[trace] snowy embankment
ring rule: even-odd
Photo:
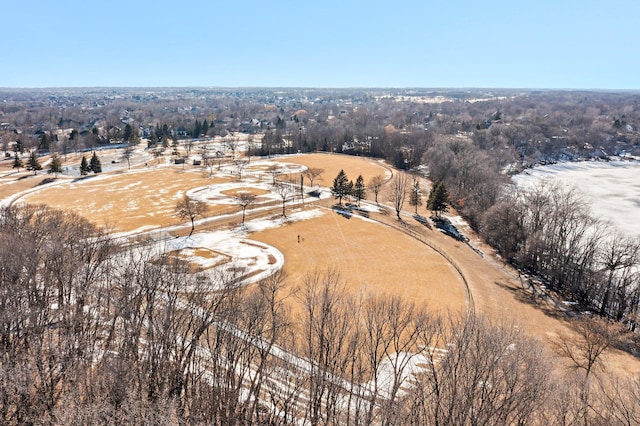
[[[613,162],[591,162],[563,163],[533,168],[513,177],[513,182],[519,187],[525,189],[544,181],[555,182],[574,187],[582,193],[585,199],[590,205],[591,210],[596,217],[611,221],[615,227],[625,234],[640,236],[640,223],[637,219],[640,215],[640,162],[622,161]]]

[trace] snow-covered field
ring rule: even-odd
[[[183,259],[208,271],[215,276],[229,276],[234,273],[239,277],[238,285],[244,285],[256,282],[269,276],[283,267],[284,257],[282,253],[272,246],[250,239],[251,233],[282,226],[293,222],[312,219],[324,214],[319,208],[291,213],[287,218],[280,217],[247,221],[244,225],[233,229],[204,232],[197,232],[190,236],[160,241],[153,247],[146,247],[142,249],[159,253],[174,252],[180,252]],[[205,257],[197,253],[205,251],[209,254]]]
[[[545,180],[554,181],[573,186],[583,193],[586,201],[590,203],[593,214],[597,217],[611,221],[624,234],[640,236],[640,162],[618,161],[616,162],[592,162],[564,163],[534,168],[514,177],[513,181],[518,186],[524,188]]]

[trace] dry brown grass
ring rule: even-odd
[[[243,193],[247,194],[251,194],[257,196],[264,195],[269,193],[269,191],[256,188],[248,187],[238,188],[227,190],[220,191],[220,193],[225,195],[229,197],[234,197],[238,196]]]
[[[281,227],[252,234],[251,238],[277,247],[284,255],[289,284],[293,286],[302,281],[304,274],[317,269],[321,272],[329,268],[336,268],[347,285],[347,290],[354,294],[362,292],[380,295],[384,294],[399,295],[422,306],[426,306],[441,313],[449,310],[461,312],[466,307],[464,286],[461,277],[443,257],[427,246],[415,239],[386,226],[354,217],[348,219],[328,209],[322,216],[309,220],[294,222]],[[302,241],[296,241],[299,234]]]
[[[333,179],[336,177],[340,170],[344,170],[350,180],[356,181],[358,175],[362,175],[366,183],[374,176],[379,174],[384,175],[391,172],[380,162],[373,159],[326,153],[312,153],[314,154],[290,156],[275,161],[301,164],[309,168],[321,168],[325,170],[323,174],[314,180],[314,184],[330,187],[333,183]]]
[[[200,186],[229,181],[225,179],[203,178],[200,170],[183,171],[176,168],[156,168],[88,178],[73,182],[71,181],[54,187],[46,188],[21,198],[22,202],[47,204],[53,207],[72,210],[101,226],[106,225],[118,231],[129,231],[142,228],[156,228],[183,222],[175,216],[175,206],[177,201],[187,190]],[[215,215],[238,210],[233,205],[211,206],[208,215]]]

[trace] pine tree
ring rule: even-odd
[[[409,203],[411,204],[409,205],[415,206],[415,210],[416,216],[418,213],[418,206],[421,205],[421,189],[418,181],[416,179],[411,190]]]
[[[449,195],[443,182],[437,182],[433,187],[430,192],[426,207],[433,212],[439,217],[440,212],[444,212],[447,211],[447,204],[449,201]]]
[[[351,194],[351,189],[349,186],[349,181],[344,171],[345,170],[340,170],[339,174],[334,178],[333,185],[331,189],[332,194],[334,198],[338,198],[341,206],[342,204],[342,198],[347,196]]]
[[[133,128],[132,127],[128,122],[125,126],[123,134],[123,139],[125,142],[129,142],[133,132]]]
[[[86,176],[90,170],[89,164],[88,163],[86,158],[83,154],[80,166],[80,173],[82,176]]]
[[[132,127],[132,130],[131,135],[128,140],[129,144],[133,144],[135,145],[139,144],[141,139],[140,138],[139,132],[137,127]]]
[[[366,198],[366,189],[364,179],[362,175],[359,175],[357,179],[356,180],[353,190],[353,195],[356,199],[359,206],[361,200],[365,198]]]
[[[39,170],[43,170],[38,160],[36,153],[36,151],[32,151],[26,168],[30,171],[34,171],[34,175],[37,174],[38,169]]]
[[[21,167],[23,167],[23,163],[19,156],[17,152],[16,153],[14,159],[13,165],[12,166],[13,168],[17,168],[19,173]]]
[[[50,145],[51,139],[47,133],[43,132],[40,138],[38,149],[44,151],[48,151]]]
[[[62,168],[60,159],[57,154],[58,153],[53,153],[51,159],[51,161],[49,165],[48,173],[53,173],[57,178],[57,174],[62,172]]]
[[[201,130],[201,125],[199,121],[197,119],[195,122],[194,129],[192,135],[193,138],[197,138],[200,136]]]
[[[96,153],[94,152],[92,157],[91,158],[89,166],[89,170],[92,171],[97,174],[102,172],[101,163]]]
[[[157,134],[152,130],[148,138],[147,143],[147,148],[153,149],[157,146],[158,138]]]
[[[15,152],[18,153],[23,153],[24,151],[24,146],[21,140],[19,138],[16,142],[15,148]]]

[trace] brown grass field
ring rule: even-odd
[[[466,307],[466,297],[462,279],[449,262],[432,249],[413,238],[386,226],[354,217],[348,219],[327,208],[323,215],[312,220],[295,222],[284,226],[252,234],[251,238],[275,246],[284,254],[289,283],[299,283],[305,274],[317,270],[322,272],[330,268],[338,270],[348,292],[355,294],[359,292],[376,295],[398,295],[419,305],[440,313],[447,311],[464,311]],[[302,238],[298,244],[297,235]]]
[[[43,203],[57,208],[73,210],[100,226],[106,226],[116,231],[131,231],[142,228],[155,228],[176,224],[183,222],[175,216],[175,206],[180,197],[189,189],[229,181],[215,178],[204,178],[200,170],[183,171],[178,168],[168,168],[164,167],[129,171],[117,174],[90,177],[77,181],[68,181],[49,188],[44,188],[23,197],[20,201],[30,203]],[[210,215],[226,213],[237,210],[228,205],[210,206]]]
[[[323,174],[318,177],[314,180],[314,185],[316,184],[327,187],[331,186],[335,177],[341,169],[345,171],[349,179],[355,181],[359,175],[363,176],[365,182],[369,182],[372,177],[379,174],[388,177],[392,176],[390,169],[385,167],[384,163],[373,159],[354,157],[337,154],[314,153],[312,154],[288,156],[275,161],[301,164],[309,168],[320,168],[325,170]]]
[[[284,254],[289,286],[293,289],[307,271],[337,268],[349,291],[398,295],[436,312],[459,312],[470,308],[497,321],[515,322],[530,334],[548,343],[561,331],[566,334],[568,327],[562,316],[546,302],[533,298],[529,292],[522,289],[516,273],[493,256],[490,248],[482,244],[471,231],[466,230],[474,245],[487,254],[483,258],[467,245],[444,235],[435,229],[428,229],[407,215],[403,226],[417,234],[426,244],[392,227],[399,225],[394,213],[372,213],[371,218],[388,225],[362,220],[356,217],[348,219],[330,210],[333,200],[323,200],[313,204],[307,203],[305,209],[324,207],[324,214],[313,219],[290,223],[280,227],[254,233],[250,238],[272,245]],[[0,197],[4,198],[28,190],[35,191],[19,198],[19,202],[44,203],[54,207],[73,210],[100,226],[107,225],[117,231],[130,231],[176,225],[183,222],[174,215],[176,201],[189,189],[231,180],[222,178],[207,178],[202,169],[189,166],[153,167],[114,173],[78,181],[62,177],[55,186],[37,186],[45,177],[43,172],[34,177],[23,174],[10,174],[5,161],[0,167]],[[278,161],[325,169],[325,173],[313,182],[328,187],[341,168],[354,181],[361,173],[367,182],[376,175],[390,176],[390,169],[376,160],[332,154],[311,154],[282,157]],[[609,368],[630,373],[640,372],[640,362],[631,355],[610,349],[605,356]],[[212,217],[238,211],[237,205],[212,206],[208,214]],[[452,264],[428,244],[447,254],[459,268],[466,280],[472,298],[469,302],[463,280]],[[195,231],[238,224],[239,217],[198,227]],[[273,211],[259,214],[277,215],[280,207],[276,204]],[[288,206],[289,213],[301,207]],[[248,212],[248,220],[257,215]],[[406,204],[407,213],[413,209]],[[298,243],[297,234],[303,239]]]

